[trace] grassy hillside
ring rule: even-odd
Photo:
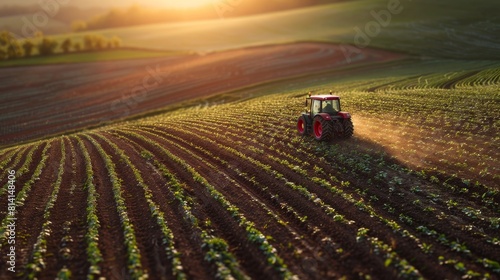
[[[49,56],[36,56],[27,58],[7,60],[0,60],[0,67],[23,66],[69,63],[79,63],[90,62],[107,61],[145,58],[162,57],[172,55],[178,55],[182,53],[178,52],[166,51],[159,50],[155,51],[149,50],[141,50],[124,48],[122,49],[115,49],[99,51],[72,53],[66,54],[62,53]]]
[[[36,30],[32,28],[33,24],[33,14],[28,14],[16,15],[4,17],[0,17],[0,31],[7,30],[13,33],[22,38],[26,37],[24,32],[28,32],[28,35],[32,35],[38,30],[43,31],[44,34],[56,34],[68,32],[71,30],[70,25],[62,21],[52,18],[45,24]],[[28,27],[24,27],[29,25],[27,22],[32,23]]]
[[[387,0],[357,0],[327,5],[242,18],[181,23],[152,25],[101,30],[107,36],[117,35],[123,39],[124,45],[144,48],[177,50],[214,51],[258,45],[311,40],[351,44],[395,50],[423,56],[470,59],[500,59],[500,38],[496,35],[500,29],[500,20],[494,13],[500,6],[500,2],[490,0],[472,4],[468,1],[441,1],[437,4],[431,0],[400,1],[400,5],[390,9],[398,14],[390,13],[390,20],[387,16],[388,4]],[[356,27],[363,31],[368,39],[360,39]],[[378,24],[373,14],[381,16]]]

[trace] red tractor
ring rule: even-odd
[[[351,120],[351,115],[347,112],[341,111],[339,96],[331,95],[315,95],[311,96],[309,92],[309,96],[306,100],[306,104],[307,112],[304,112],[298,119],[297,128],[300,135],[308,135],[312,133],[317,141],[329,141],[335,138],[348,138],[352,136],[354,131],[353,124]]]

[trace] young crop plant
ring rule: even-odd
[[[42,152],[42,158],[36,168],[30,179],[25,183],[23,185],[21,189],[17,194],[15,199],[16,207],[20,208],[23,206],[28,194],[36,180],[39,180],[40,175],[42,172],[46,164],[46,162],[49,156],[47,153],[48,149],[51,147],[51,143],[49,141],[45,146]],[[9,222],[7,215],[2,221],[0,229],[0,249],[4,246],[6,241],[6,237],[5,233],[7,229],[7,225]]]
[[[1,173],[2,179],[8,171],[6,167],[12,160],[12,156],[16,155],[13,162],[9,165],[14,166],[16,166],[19,162],[20,161],[22,156],[27,149],[27,147],[25,146],[17,149],[13,149],[5,153],[5,159],[0,162],[0,170],[4,170],[3,171],[2,175]]]
[[[127,155],[116,144],[99,134],[96,133],[91,135],[99,138],[107,142],[120,157],[130,168],[133,172],[138,184],[143,188],[145,195],[151,214],[156,220],[164,236],[163,241],[168,258],[171,260],[173,269],[173,276],[177,279],[186,279],[186,275],[183,269],[179,254],[175,247],[174,236],[172,231],[169,227],[163,212],[160,210],[160,206],[153,201],[153,196],[152,192],[144,181],[142,174],[135,166]],[[140,154],[148,160],[152,159],[153,155],[144,151]]]
[[[213,186],[190,165],[180,158],[174,155],[156,142],[152,141],[140,134],[130,131],[125,131],[126,134],[150,143],[164,153],[170,159],[177,164],[181,166],[193,176],[194,181],[204,186],[212,198],[216,200],[223,208],[227,210],[230,214],[247,233],[247,237],[250,242],[258,245],[260,249],[266,257],[268,264],[279,272],[283,278],[289,279],[295,276],[289,271],[282,258],[278,256],[277,251],[269,242],[268,238],[261,233],[243,214],[239,212],[238,208],[227,200],[223,194],[216,190],[214,186]]]
[[[206,250],[205,260],[215,263],[217,267],[217,271],[216,278],[221,279],[228,279],[249,280],[250,278],[244,272],[240,270],[239,265],[235,258],[229,251],[229,247],[227,243],[223,239],[215,237],[209,234],[205,231],[202,231],[201,236],[203,241],[202,248]]]
[[[103,260],[102,254],[98,245],[100,223],[97,214],[97,192],[93,180],[94,176],[92,162],[90,156],[83,142],[80,137],[75,137],[85,160],[86,179],[84,187],[88,191],[86,212],[87,218],[87,230],[85,238],[87,243],[87,249],[86,247],[87,257],[90,265],[87,277],[89,279],[93,279],[101,273],[100,264]]]
[[[46,252],[47,248],[47,242],[46,238],[51,235],[51,229],[50,227],[52,223],[50,220],[51,212],[57,199],[59,191],[61,186],[64,170],[64,166],[66,159],[66,148],[63,140],[61,138],[61,159],[59,163],[59,170],[56,181],[52,185],[52,191],[49,202],[46,204],[44,212],[44,222],[35,244],[33,248],[33,252],[32,257],[30,261],[26,266],[27,270],[27,277],[30,279],[34,279],[38,273],[40,271],[45,267],[44,260],[44,256]]]
[[[127,209],[123,196],[122,187],[122,180],[117,176],[115,165],[109,156],[98,142],[89,135],[84,134],[83,136],[91,142],[98,151],[105,163],[112,185],[113,193],[118,213],[119,214],[125,240],[125,245],[127,249],[127,259],[129,274],[135,279],[146,279],[149,275],[143,271],[141,263],[141,256],[137,244],[135,231],[129,217],[128,218]]]
[[[235,171],[241,177],[252,183],[257,188],[269,194],[270,199],[278,204],[280,208],[291,214],[303,224],[307,219],[307,216],[301,216],[295,209],[279,198],[279,196],[273,194],[268,191],[268,188],[257,181],[254,176],[250,177],[247,173],[243,172],[236,168]],[[256,198],[246,190],[246,188],[242,187],[233,179],[228,177],[224,172],[218,171],[225,179],[231,181],[234,186],[239,186],[239,189],[249,196],[253,198],[252,201],[258,203],[260,207],[264,208],[279,224],[286,226],[287,230],[291,232],[292,235],[297,235],[297,233],[288,227],[286,223],[277,215],[263,203],[260,199]],[[201,160],[203,160],[187,149],[159,135],[158,134],[163,134],[180,142],[184,140],[177,136],[164,132],[160,132],[154,129],[149,130],[156,133],[159,138],[172,144],[192,155],[192,156]],[[235,168],[226,161],[215,155],[209,151],[192,143],[186,143],[191,147],[201,152],[207,156],[218,161],[229,169]],[[215,145],[216,141],[206,138],[192,132],[193,136]],[[218,169],[209,163],[205,163],[214,170]],[[191,134],[189,131],[185,133]]]
[[[202,228],[197,217],[193,214],[191,205],[193,204],[192,198],[186,195],[183,186],[174,175],[170,172],[166,166],[158,161],[151,152],[141,147],[140,155],[145,159],[151,162],[169,182],[169,190],[182,207],[183,211],[184,220],[190,223],[191,229],[200,237],[201,243],[201,247],[206,251],[205,260],[216,265],[218,273],[216,277],[220,279],[247,279],[249,278],[241,269],[239,264],[236,259],[229,251],[228,246],[214,246],[214,244],[222,244],[222,242],[227,245],[223,239],[212,235]],[[176,278],[186,278],[185,274],[181,272],[180,255],[174,250],[174,257],[173,261],[174,267],[178,272]],[[140,146],[131,140],[113,132],[112,134],[124,140],[129,142],[133,145]],[[211,223],[208,219],[205,224],[208,228]],[[171,238],[173,239],[173,234]]]
[[[41,141],[37,143],[32,145],[29,149],[27,153],[26,158],[24,162],[20,168],[16,170],[16,177],[20,177],[24,174],[29,171],[29,167],[33,159],[32,158],[35,151],[41,145]],[[7,192],[8,188],[8,184],[7,182],[1,190],[0,188],[0,197],[5,193]],[[20,161],[22,157],[22,153],[19,153],[15,160],[16,164]],[[5,173],[6,175],[8,171],[7,169],[2,173],[2,178],[5,178]]]

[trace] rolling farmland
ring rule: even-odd
[[[342,1],[327,5],[246,17],[181,23],[164,23],[122,28],[103,29],[102,34],[108,37],[116,35],[123,39],[123,44],[131,47],[173,51],[191,51],[203,53],[241,48],[308,41],[318,41],[331,43],[367,46],[420,56],[460,59],[499,59],[500,41],[497,35],[500,30],[500,22],[495,12],[500,8],[500,2],[489,0],[471,4],[468,0],[445,1],[438,5],[432,0],[411,1],[407,0],[396,1],[380,0],[358,0],[356,1]],[[396,13],[387,15],[388,3],[395,3]],[[73,35],[74,42],[80,40],[86,33]],[[54,38],[64,38],[68,35],[61,35]],[[379,23],[374,25],[370,27],[368,23]]]
[[[17,170],[18,263],[22,263],[21,274],[43,278],[70,274],[74,277],[147,278],[163,275],[167,278],[202,278],[270,279],[362,277],[448,278],[471,277],[495,278],[500,275],[498,174],[500,166],[498,153],[499,97],[495,86],[466,86],[454,89],[418,89],[366,91],[376,85],[388,85],[388,79],[364,86],[364,91],[341,91],[345,109],[353,113],[356,137],[350,141],[319,143],[297,135],[294,125],[303,105],[304,91],[295,90],[222,105],[181,110],[95,130],[50,139],[3,150],[0,157],[0,164],[7,170]],[[6,184],[1,193],[0,217],[6,224]],[[318,90],[346,86],[341,83],[318,85]],[[6,239],[0,240],[2,254],[8,254]],[[459,109],[466,105],[471,109],[465,112]]]
[[[243,49],[204,55],[174,55],[157,58],[89,63],[77,63],[61,65],[49,65],[0,69],[0,90],[4,92],[0,97],[0,109],[3,113],[0,117],[0,145],[7,145],[98,125],[164,108],[166,106],[207,97],[258,84],[329,71],[347,69],[354,66],[363,67],[406,59],[404,55],[378,50],[368,49],[358,52],[351,46],[342,46],[318,43],[300,43]],[[350,54],[350,61],[346,60],[346,53]],[[227,99],[235,99],[235,96],[227,95]]]
[[[498,57],[498,18],[494,12],[497,2],[485,1],[472,5],[466,0],[438,4],[431,0],[399,1],[404,8],[378,29],[366,48],[355,43],[354,27],[366,27],[388,5],[386,0],[358,0],[276,13],[223,20],[161,24],[101,30],[105,36],[119,35],[127,48],[116,51],[60,55],[12,61],[17,67],[0,68],[0,279],[496,279],[500,278],[500,68]],[[353,115],[354,135],[351,139],[320,142],[297,133],[297,124],[307,93],[326,94],[331,91],[341,97],[342,109]],[[75,41],[86,33],[80,33],[71,38]],[[92,58],[99,62],[80,63]]]

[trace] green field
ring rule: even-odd
[[[24,66],[50,64],[73,63],[81,63],[90,62],[107,61],[131,59],[148,58],[160,57],[172,55],[178,55],[182,52],[163,51],[159,50],[155,51],[151,50],[140,50],[124,48],[122,49],[118,49],[98,51],[75,53],[61,54],[57,54],[49,56],[37,56],[26,58],[0,61],[0,67]]]
[[[496,35],[500,29],[500,21],[495,12],[500,8],[500,2],[490,0],[472,4],[466,0],[452,1],[443,1],[437,4],[430,0],[411,1],[401,0],[396,8],[392,8],[388,18],[388,3],[395,1],[381,0],[361,0],[344,2],[296,10],[240,18],[183,23],[160,24],[102,30],[99,32],[108,37],[116,35],[122,38],[124,46],[153,49],[184,50],[204,52],[238,48],[250,46],[302,41],[322,41],[349,44],[365,43],[366,40],[355,40],[357,34],[356,27],[365,32],[367,27],[372,29],[367,46],[409,53],[414,55],[464,59],[496,59],[500,57],[500,38]],[[377,22],[373,13],[380,15],[381,19]],[[72,35],[78,38],[86,33]],[[375,24],[379,24],[379,31]]]
[[[500,58],[500,38],[496,35],[500,30],[500,21],[493,11],[500,9],[500,2],[488,0],[471,5],[465,0],[440,2],[439,4],[429,0],[412,1],[406,0],[397,1],[379,0],[358,0],[274,13],[246,17],[190,22],[158,24],[109,29],[78,33],[67,33],[51,36],[60,42],[69,37],[74,42],[83,42],[82,37],[88,34],[99,34],[109,38],[117,36],[121,39],[123,47],[152,51],[156,53],[144,51],[121,51],[112,53],[62,55],[48,58],[33,58],[11,62],[1,62],[0,66],[23,65],[53,63],[120,59],[158,56],[156,51],[209,52],[255,46],[305,41],[327,42],[354,45],[360,48],[365,47],[379,48],[408,54],[424,58],[440,58],[466,60],[492,60]],[[389,3],[399,3],[399,5],[388,7]]]

